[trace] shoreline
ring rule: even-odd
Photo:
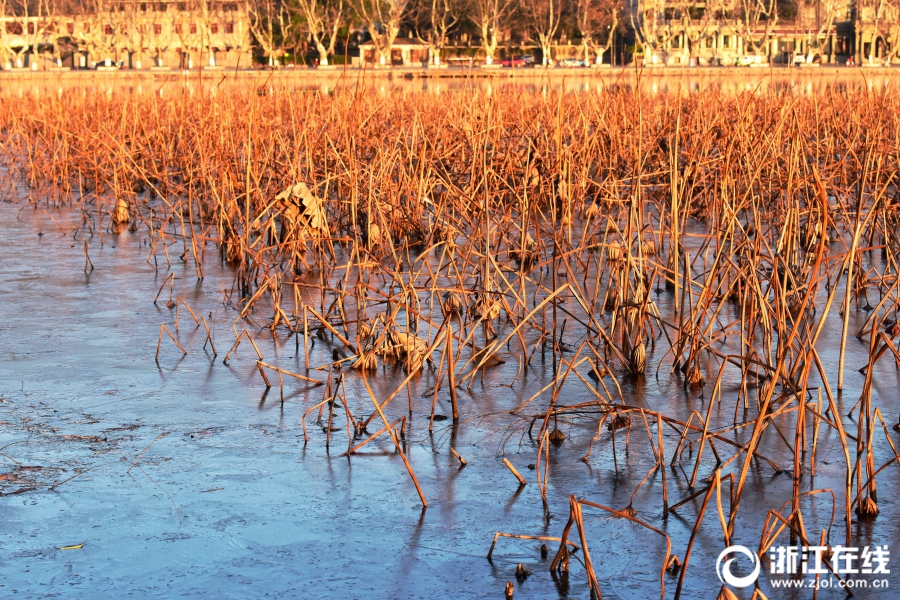
[[[731,79],[738,78],[754,80],[771,76],[784,77],[851,77],[871,75],[888,75],[900,70],[893,67],[849,67],[838,65],[823,65],[816,67],[799,67],[777,66],[755,68],[751,67],[656,67],[637,69],[631,66],[596,68],[497,68],[487,69],[478,67],[361,69],[353,67],[343,68],[286,68],[274,70],[250,69],[134,70],[54,70],[34,71],[23,69],[0,71],[0,82],[20,80],[75,80],[96,79],[106,81],[113,79],[183,80],[188,79],[291,79],[327,80],[346,78],[359,79],[400,79],[404,80],[427,79],[517,79],[521,80],[560,79],[602,79],[641,78],[664,79],[692,77]]]

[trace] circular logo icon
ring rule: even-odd
[[[760,562],[756,553],[741,545],[732,545],[722,551],[718,557],[716,565],[717,574],[719,578],[723,583],[735,588],[742,588],[747,587],[755,583],[760,573]],[[753,566],[753,571],[748,575],[742,577],[731,574],[731,565],[737,558],[725,558],[734,553],[743,554],[749,558]]]

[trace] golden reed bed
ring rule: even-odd
[[[648,478],[660,478],[663,508],[674,511],[687,500],[670,504],[664,464],[682,464],[702,501],[694,535],[707,509],[717,510],[724,539],[731,537],[751,463],[793,476],[793,495],[785,506],[772,506],[762,530],[760,555],[784,532],[812,546],[820,535],[805,528],[801,501],[810,495],[832,493],[844,532],[834,541],[850,545],[853,513],[866,520],[878,516],[877,475],[898,457],[875,450],[891,437],[871,382],[875,365],[900,365],[897,346],[898,93],[844,82],[807,95],[790,86],[738,93],[711,88],[689,93],[653,93],[643,86],[609,84],[597,93],[475,87],[442,94],[373,94],[367,87],[348,85],[328,94],[266,85],[174,90],[164,95],[81,91],[6,93],[0,109],[4,194],[23,194],[34,211],[65,205],[83,216],[77,228],[62,232],[85,240],[85,269],[91,269],[88,237],[139,232],[148,238],[148,260],[160,268],[185,260],[202,280],[205,260],[230,262],[236,279],[226,301],[235,311],[233,351],[244,339],[253,343],[264,385],[287,377],[326,387],[323,399],[306,411],[329,409],[328,444],[343,429],[330,426],[336,414],[346,422],[347,454],[386,432],[402,455],[405,418],[392,422],[384,412],[393,399],[407,397],[432,412],[439,395],[450,395],[454,423],[481,416],[477,399],[457,394],[502,360],[527,370],[539,351],[552,359],[551,383],[509,412],[507,437],[527,431],[536,442],[535,479],[546,500],[550,445],[568,443],[558,422],[592,420],[598,433],[583,450],[589,461],[595,444],[625,436],[635,427],[647,431],[635,441],[657,458]],[[684,420],[625,399],[620,383],[668,370],[710,402]],[[582,506],[598,507],[667,535],[636,516],[635,508],[613,509],[571,496],[569,522],[561,533],[553,570],[568,570],[571,527],[575,525],[591,590],[600,593],[581,519]],[[800,476],[815,473],[817,441],[826,428],[839,436],[846,473],[843,489],[805,489]],[[305,347],[305,373],[292,372],[265,358],[252,337],[262,327]],[[866,342],[865,382],[848,415],[837,410],[836,395],[845,387],[847,343],[851,335]],[[385,362],[402,364],[407,374],[391,396],[377,399],[368,384]],[[367,415],[349,409],[345,381],[361,378],[375,405]],[[678,573],[678,598],[694,541],[693,534],[681,562],[668,552],[660,573],[663,594],[667,567]],[[173,294],[170,274],[156,299],[169,287],[168,306],[209,329],[208,320]],[[436,370],[436,384],[424,400],[404,392],[423,369]],[[823,360],[820,338],[826,327],[840,329],[836,364]],[[334,344],[333,364],[309,365],[313,337]],[[563,387],[584,386],[594,395],[590,402],[563,403]],[[779,455],[762,455],[763,439],[782,437],[786,449]],[[665,449],[663,428],[679,431],[677,447]],[[406,456],[402,456],[424,505],[428,501]],[[157,359],[166,333],[186,353],[168,326],[161,324]],[[385,426],[373,436],[365,428],[377,417]],[[725,480],[731,481],[729,506],[721,502]],[[863,315],[861,328],[850,328],[851,315]],[[711,475],[699,478],[704,452]]]

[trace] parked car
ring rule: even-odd
[[[517,57],[505,58],[500,61],[501,66],[505,67],[514,68],[520,68],[528,66],[528,61],[524,57],[520,56],[515,56]]]
[[[569,68],[578,68],[588,66],[583,60],[572,58],[567,58],[559,61],[558,63],[560,67]]]
[[[817,54],[818,55],[809,56],[802,54],[796,54],[793,59],[793,63],[796,65],[807,64],[821,63],[821,56]]]

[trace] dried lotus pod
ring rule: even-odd
[[[605,366],[598,364],[592,366],[588,373],[588,377],[596,381],[600,381],[609,374],[608,370]]]
[[[557,445],[561,444],[565,439],[565,435],[562,431],[558,429],[554,429],[549,435],[549,441],[554,444]]]
[[[862,499],[857,507],[856,512],[859,519],[864,520],[873,520],[878,516],[879,510],[875,501],[869,496]]]
[[[378,225],[374,223],[370,223],[368,227],[367,236],[368,242],[372,245],[377,245],[382,242],[382,238],[381,231]]]
[[[330,235],[323,201],[314,194],[305,183],[301,182],[287,188],[275,197],[282,212],[282,217],[285,222],[287,229],[295,234],[317,237],[326,237]]]
[[[705,380],[699,368],[696,364],[692,364],[687,373],[686,381],[688,385],[704,385]]]
[[[494,320],[500,316],[500,303],[494,300],[486,293],[480,293],[476,295],[475,300],[469,310],[471,316],[476,319],[482,319],[486,321]]]
[[[117,224],[123,224],[128,223],[132,220],[127,202],[123,199],[119,199],[112,213],[112,221]]]
[[[632,426],[632,421],[630,416],[626,414],[616,414],[607,425],[607,430],[613,431],[614,430],[623,429],[630,430]]]
[[[640,374],[644,372],[646,359],[646,348],[644,343],[642,340],[632,348],[629,364],[630,371],[634,374]]]
[[[625,309],[626,317],[626,322],[629,329],[633,330],[637,324],[640,313],[639,308],[631,306]]]
[[[618,240],[615,240],[608,244],[606,252],[608,261],[613,262],[617,262],[623,258],[624,254],[624,249],[622,245]]]
[[[603,214],[603,209],[600,203],[596,202],[591,202],[587,207],[585,211],[585,217],[589,219],[594,219],[599,217]]]
[[[400,331],[390,331],[387,336],[387,341],[376,352],[381,355],[404,361],[404,365],[408,372],[414,372],[421,369],[427,357],[428,343],[417,336]]]
[[[357,333],[357,338],[363,343],[369,341],[372,337],[374,333],[374,324],[369,321],[364,322],[360,323]]]
[[[858,294],[862,294],[866,291],[868,284],[868,273],[861,269],[856,270],[854,275],[855,283],[855,292]]]
[[[442,297],[442,311],[447,316],[461,314],[463,307],[463,303],[458,294],[454,292],[448,291]]]

